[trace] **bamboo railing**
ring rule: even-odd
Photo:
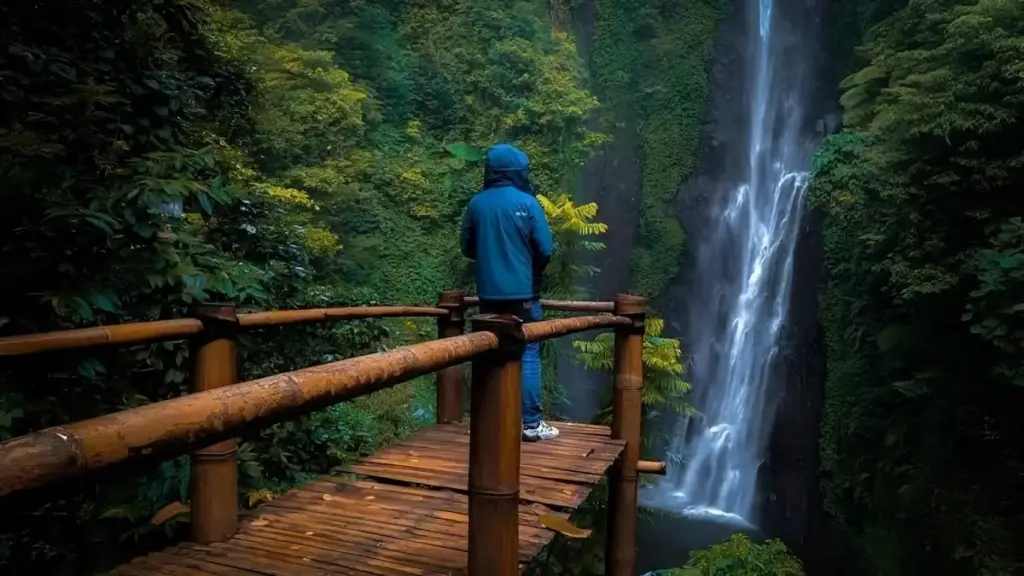
[[[237,531],[237,436],[244,428],[270,425],[437,371],[437,422],[462,421],[462,375],[459,365],[472,360],[469,475],[469,575],[510,576],[518,573],[518,516],[521,427],[521,355],[525,344],[597,329],[615,329],[615,366],[611,437],[627,441],[621,456],[610,472],[609,526],[606,574],[613,576],[634,575],[638,472],[664,474],[664,463],[639,461],[643,370],[644,298],[620,294],[614,302],[542,301],[548,309],[602,313],[523,324],[511,316],[474,316],[471,333],[464,333],[466,309],[480,302],[455,290],[442,294],[437,307],[350,307],[237,314],[233,304],[206,304],[196,307],[194,318],[82,329],[51,333],[0,338],[0,357],[59,350],[191,338],[195,351],[191,394],[32,433],[0,443],[0,497],[73,479],[86,473],[140,458],[169,458],[191,451],[191,495],[192,539],[201,544],[225,541]],[[288,324],[400,316],[437,317],[439,339],[237,384],[237,337],[241,330]]]

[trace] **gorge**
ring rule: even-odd
[[[817,431],[824,375],[823,352],[818,341],[816,298],[821,245],[814,215],[802,217],[811,158],[822,137],[839,126],[834,98],[822,71],[829,53],[820,36],[831,5],[825,1],[743,0],[721,7],[707,59],[708,103],[702,107],[692,168],[675,195],[674,211],[688,237],[678,270],[657,300],[671,336],[681,337],[688,360],[687,377],[694,385],[693,401],[700,415],[661,425],[671,441],[663,443],[657,456],[669,455],[670,476],[641,495],[644,503],[691,519],[681,524],[685,537],[671,520],[642,530],[649,545],[641,547],[649,569],[685,560],[687,549],[713,542],[731,529],[712,524],[730,518],[745,531],[761,525],[766,536],[783,537],[789,546],[802,551],[813,524],[821,519],[816,493]],[[624,134],[592,160],[581,190],[585,197],[610,208],[609,264],[591,285],[600,296],[630,287],[624,263],[640,241],[637,189],[643,189],[645,147],[631,139],[628,124],[618,129]],[[599,386],[592,377],[576,394],[585,406]],[[567,383],[587,378],[579,369],[559,366]],[[586,9],[598,3],[584,3],[583,17],[597,17]],[[589,417],[585,407],[575,417]]]

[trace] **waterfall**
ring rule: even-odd
[[[758,469],[764,460],[779,392],[773,369],[780,352],[789,309],[794,255],[800,224],[812,148],[803,103],[808,97],[801,66],[790,66],[800,57],[798,37],[776,10],[776,0],[746,0],[747,40],[744,113],[748,119],[744,135],[727,144],[745,147],[737,175],[723,192],[707,234],[690,240],[695,249],[694,284],[686,344],[691,355],[689,376],[696,389],[694,401],[700,415],[682,419],[677,425],[668,475],[657,487],[644,493],[644,503],[696,515],[718,517],[748,524],[756,522]]]

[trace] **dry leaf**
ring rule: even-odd
[[[328,501],[332,500],[332,496],[328,494],[323,494],[322,497],[323,500]]]
[[[312,535],[315,533],[313,532],[305,532],[305,535]]]
[[[150,520],[150,524],[155,525],[161,525],[179,515],[191,512],[190,511],[190,507],[180,501],[176,501],[160,509]]]
[[[375,496],[374,496],[370,495],[372,496],[367,496],[363,499],[368,500],[374,500],[375,498]]]
[[[589,529],[583,529],[575,526],[567,519],[562,517],[548,514],[540,517],[540,521],[543,526],[549,529],[571,538],[585,538],[589,537],[592,531]]]
[[[251,522],[250,521],[250,526],[258,526],[256,527],[265,526],[269,524],[270,523],[266,520],[262,519],[258,519]]]

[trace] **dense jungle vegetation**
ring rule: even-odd
[[[577,278],[597,271],[577,263],[573,254],[603,249],[599,208],[572,200],[580,170],[593,149],[610,141],[611,110],[631,110],[630,75],[643,73],[649,82],[675,61],[688,63],[693,74],[674,76],[695,92],[680,108],[676,92],[663,90],[633,123],[651,128],[645,150],[659,161],[649,177],[657,191],[645,205],[645,246],[677,254],[683,240],[677,224],[662,213],[679,173],[694,163],[696,128],[705,93],[703,75],[715,21],[710,6],[690,13],[672,2],[601,1],[596,44],[601,80],[591,83],[591,70],[577,50],[568,3],[475,1],[191,0],[45,0],[0,6],[0,185],[6,205],[0,216],[3,282],[0,292],[0,333],[11,334],[184,316],[196,302],[229,300],[246,310],[386,303],[430,303],[444,289],[472,287],[467,263],[458,252],[453,233],[466,203],[480,185],[482,148],[497,141],[513,141],[531,155],[533,179],[556,236],[556,256],[545,277],[546,297],[578,297]],[[154,514],[187,499],[188,459],[182,458],[46,493],[43,498],[5,500],[0,540],[0,572],[74,574],[100,569],[185,535],[188,514]],[[189,347],[175,342],[115,350],[78,352],[5,360],[0,373],[0,441],[33,430],[184,394],[189,387]],[[246,436],[240,445],[242,504],[254,506],[309,478],[391,442],[433,419],[432,379],[424,379]],[[240,377],[247,379],[434,337],[431,321],[375,321],[263,330],[241,341]],[[652,414],[687,410],[678,341],[660,338],[661,322],[654,321],[648,334],[645,359],[651,383],[644,400]],[[577,360],[596,370],[606,369],[612,357],[608,339],[576,342]],[[562,399],[553,371],[558,354],[545,347],[545,401],[548,414],[557,414]],[[646,57],[647,64],[615,60],[615,43],[628,36],[660,45],[653,57],[635,40],[629,58]],[[565,568],[579,574],[601,563],[597,546],[592,557]],[[664,273],[657,261],[640,257],[638,267]],[[595,92],[609,92],[603,112]]]
[[[912,0],[897,3],[860,0],[844,4],[843,43],[860,46],[845,59],[841,88],[845,130],[827,139],[816,160],[811,203],[825,214],[825,280],[820,302],[827,339],[828,374],[821,442],[825,505],[861,554],[853,574],[923,574],[1002,575],[1023,573],[1024,463],[1019,408],[1024,400],[1024,153],[1024,6],[1016,0]]]

